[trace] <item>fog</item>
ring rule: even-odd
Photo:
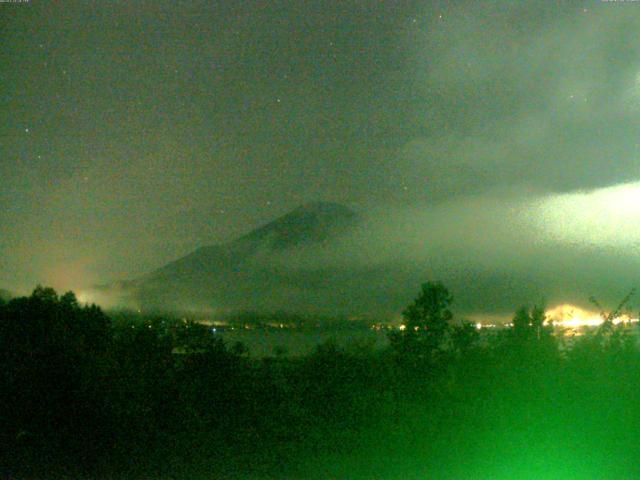
[[[458,308],[467,314],[509,312],[521,304],[545,303],[550,306],[565,302],[588,307],[591,295],[612,307],[632,288],[638,284],[640,233],[640,182],[576,193],[552,195],[530,191],[501,190],[447,201],[434,206],[374,210],[366,213],[360,225],[350,234],[336,242],[320,247],[298,249],[280,256],[264,255],[256,261],[299,271],[311,271],[328,268],[395,272],[396,277],[371,278],[372,283],[387,282],[390,297],[397,295],[400,286],[409,289],[412,281],[416,292],[421,281],[442,280],[453,290]],[[394,278],[402,285],[391,284]]]

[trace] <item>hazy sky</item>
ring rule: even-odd
[[[626,266],[636,263],[640,210],[620,207],[640,201],[640,124],[640,2],[605,1],[291,1],[89,1],[0,3],[0,286],[21,290],[41,281],[61,288],[136,276],[203,245],[228,240],[307,201],[321,199],[342,202],[360,212],[377,211],[377,239],[424,238],[436,229],[447,239],[457,235],[460,251],[479,249],[502,278],[536,261],[538,240],[529,235],[502,246],[496,232],[512,232],[514,224],[528,226],[572,255],[571,245],[586,245]],[[606,262],[593,274],[604,281],[619,264]],[[481,215],[490,215],[494,231],[478,228]],[[574,264],[566,258],[567,269],[589,262],[577,252]],[[406,252],[421,251],[412,240]],[[622,190],[600,189],[623,184]]]

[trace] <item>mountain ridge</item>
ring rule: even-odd
[[[320,309],[327,305],[334,304],[337,291],[331,287],[334,272],[329,269],[301,272],[290,267],[298,251],[316,247],[330,247],[332,243],[358,226],[361,220],[360,216],[348,207],[337,203],[319,201],[306,203],[228,242],[203,246],[186,255],[164,265],[146,275],[122,284],[130,301],[145,308],[168,309],[174,310],[185,305],[218,309],[235,310],[257,309],[262,311]],[[275,257],[281,263],[271,262]],[[345,303],[344,298],[337,303]]]
[[[345,232],[359,221],[359,216],[349,208],[338,203],[314,201],[306,203],[228,242],[201,246],[190,253],[171,262],[151,272],[150,276],[162,275],[200,264],[223,268],[244,260],[260,251],[276,252],[299,246],[307,246],[326,242]]]

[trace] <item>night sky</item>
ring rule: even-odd
[[[15,291],[29,290],[38,281],[65,289],[141,275],[200,246],[231,239],[310,200],[340,201],[360,213],[376,212],[368,253],[376,257],[396,241],[407,260],[421,260],[423,247],[437,258],[439,252],[463,252],[441,267],[457,278],[469,267],[500,284],[533,268],[540,284],[545,280],[591,278],[579,292],[612,284],[617,292],[634,284],[640,239],[640,2],[521,1],[352,1],[328,2],[232,1],[32,2],[0,4],[0,287]],[[564,252],[542,267],[547,251]],[[554,286],[552,297],[560,299],[562,286]]]

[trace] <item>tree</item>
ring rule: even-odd
[[[476,325],[470,322],[464,321],[459,325],[454,326],[451,335],[452,345],[456,352],[460,354],[465,354],[480,341],[480,334]]]
[[[32,300],[50,304],[54,304],[58,302],[58,296],[56,292],[53,288],[49,287],[44,287],[38,284],[32,293],[31,298]]]
[[[525,306],[520,306],[516,311],[512,321],[514,335],[518,338],[523,338],[528,336],[530,329],[530,322],[529,309]]]
[[[513,319],[513,332],[515,337],[522,340],[526,340],[534,338],[538,340],[550,333],[549,325],[545,326],[546,316],[544,308],[539,306],[535,306],[530,309],[528,306],[521,306],[516,312]]]
[[[17,438],[45,438],[47,445],[67,445],[70,451],[82,444],[103,445],[110,440],[107,423],[102,421],[106,407],[105,397],[109,390],[102,380],[110,373],[107,348],[110,337],[110,320],[97,306],[80,307],[74,294],[70,292],[59,297],[53,288],[38,286],[29,297],[14,298],[0,309],[0,407],[0,418],[5,434]]]
[[[427,282],[422,285],[420,293],[413,303],[406,308],[402,313],[404,320],[404,329],[391,335],[390,340],[393,346],[397,351],[422,355],[431,355],[443,346],[450,328],[450,322],[453,317],[450,306],[453,301],[453,297],[445,286],[440,282]]]

